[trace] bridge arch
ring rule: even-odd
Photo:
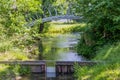
[[[54,20],[67,19],[73,19],[71,20],[77,19],[81,19],[83,18],[79,16],[69,15],[61,15],[57,16],[53,16],[45,18],[42,19],[43,24],[44,22],[48,22]]]
[[[58,15],[56,16],[52,16],[44,18],[41,19],[41,23],[49,22],[55,20],[53,21],[58,20],[64,19],[77,20],[81,20],[82,18],[82,16],[69,15]],[[36,25],[34,24],[39,23],[36,21],[40,19],[36,19],[36,20],[30,22],[25,26],[31,26],[29,27]]]
[[[66,6],[66,4],[52,5],[53,4],[43,5],[42,7],[42,11],[44,12],[41,13],[37,12],[29,16],[29,12],[28,14],[26,14],[27,25],[26,23],[25,26],[29,26],[30,27],[36,25],[34,24],[39,24],[40,22],[39,28],[40,26],[39,31],[42,32],[44,27],[44,23],[49,22],[54,20],[54,21],[63,19],[76,20],[81,20],[82,18],[82,16],[78,16],[79,14],[78,12],[77,14],[76,6],[77,8],[77,3],[72,2],[74,3],[68,2]],[[38,13],[40,14],[37,14]]]

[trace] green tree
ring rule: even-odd
[[[95,33],[96,40],[97,39],[114,39],[118,38],[120,27],[120,2],[119,0],[98,0],[100,1],[96,0],[78,0],[78,2],[80,5],[79,4],[80,8],[79,9],[82,13],[87,22],[92,29],[92,32]]]
[[[0,3],[0,16],[1,20],[0,23],[5,27],[8,32],[8,34],[11,34],[15,32],[20,33],[24,31],[26,27],[24,26],[23,26],[26,22],[26,16],[28,13],[32,13],[37,11],[41,11],[40,4],[41,6],[41,2],[38,0],[1,0]]]
[[[84,18],[88,25],[87,24],[88,28],[84,31],[83,39],[85,39],[79,43],[80,45],[78,46],[82,45],[86,45],[86,47],[89,47],[89,49],[94,51],[95,47],[96,44],[96,46],[98,45],[102,45],[109,42],[109,41],[112,42],[116,41],[116,40],[120,39],[120,22],[119,24],[120,20],[120,1],[118,0],[77,0],[77,3],[79,3],[79,8],[77,10]],[[89,54],[87,53],[91,54],[91,50],[89,53],[89,51],[86,53],[82,52],[85,54]],[[87,44],[88,41],[91,44]],[[87,38],[84,37],[87,35]],[[79,50],[81,54],[82,49],[81,51]],[[91,47],[92,47],[94,48],[91,49]]]

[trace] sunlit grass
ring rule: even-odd
[[[0,60],[7,60],[5,61],[12,60],[28,60],[28,58],[25,54],[20,52],[8,51],[8,52],[0,54]]]
[[[112,61],[116,61],[120,62],[119,59],[120,61],[120,56],[119,58],[120,54],[119,55],[120,51],[120,42],[115,43],[117,44],[109,45],[111,44],[106,45],[103,47],[99,49],[97,53],[98,53],[96,57],[95,56],[94,60],[103,60]]]
[[[54,33],[67,33],[74,32],[78,32],[82,30],[83,30],[86,25],[85,23],[75,23],[71,24],[61,23],[49,23],[49,25],[46,25],[44,32],[45,33],[51,33],[49,34]]]
[[[106,53],[103,58],[104,59],[106,59],[110,54],[113,48],[110,48]]]
[[[119,78],[120,80],[120,76],[119,76],[120,74],[120,70],[118,69],[114,69],[116,70],[107,70],[102,72],[94,78],[96,79],[94,80],[105,79],[106,78],[108,80],[117,80]]]
[[[10,67],[7,65],[0,65],[0,72],[1,72],[7,69],[8,68]]]
[[[15,47],[12,41],[12,39],[10,40],[6,40],[0,41],[0,60],[27,60],[28,59],[26,54],[18,47]]]
[[[9,40],[5,41],[0,41],[0,52],[5,52],[11,49],[13,45],[12,45],[11,41],[7,41]]]

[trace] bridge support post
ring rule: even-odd
[[[55,68],[56,66],[56,74],[57,76],[65,74],[73,74],[74,72],[74,65],[73,67],[74,63],[75,62],[63,61],[57,61],[56,64]]]
[[[42,32],[44,28],[44,23],[40,23],[39,29],[39,33],[43,33]]]
[[[31,65],[30,68],[32,73],[38,73],[45,74],[46,70],[46,68],[45,64],[40,64],[42,65]]]

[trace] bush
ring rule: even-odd
[[[13,66],[11,67],[13,71],[16,75],[25,75],[30,74],[30,68],[26,66],[14,65],[16,66]]]
[[[9,41],[3,41],[5,42],[1,41],[0,46],[0,52],[5,52],[9,50],[13,47],[13,44]]]
[[[77,65],[75,65],[75,75],[78,79],[79,80],[115,80],[113,79],[118,80],[120,79],[120,68],[119,70],[120,66],[120,57],[119,59],[120,53],[119,55],[120,49],[120,41],[117,41],[119,42],[115,42],[114,44],[107,44],[103,46],[99,47],[99,49],[97,49],[97,53],[96,56],[91,60],[97,61],[95,60],[100,61],[102,62],[98,64],[90,67],[88,66],[81,67]]]
[[[78,45],[78,50],[79,54],[83,54],[88,57],[89,56],[90,56],[91,51],[93,55],[97,53],[96,52],[97,47],[102,46],[106,44],[116,42],[114,41],[120,40],[120,22],[119,24],[120,20],[120,16],[119,13],[120,13],[119,0],[98,0],[100,1],[96,0],[77,0],[79,4],[80,7],[78,11],[82,12],[81,13],[84,17],[88,25],[87,26],[85,32],[84,30],[84,34]],[[93,43],[91,44],[89,46],[89,43]]]

